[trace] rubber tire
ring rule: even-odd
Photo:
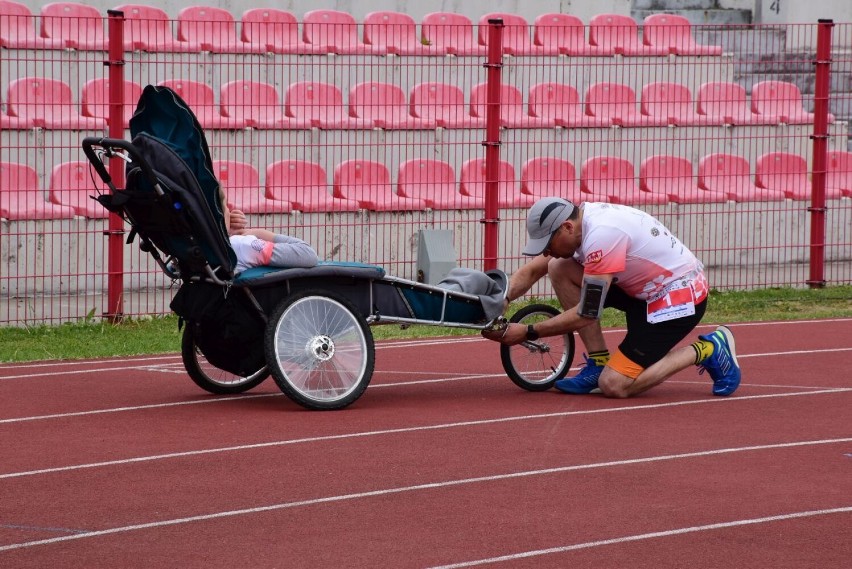
[[[187,323],[182,336],[182,357],[185,369],[194,383],[206,391],[216,394],[235,394],[247,391],[261,384],[269,375],[268,366],[264,366],[256,372],[246,377],[242,377],[227,371],[218,368],[210,364],[195,344],[193,325]]]
[[[375,347],[372,332],[364,319],[351,302],[337,294],[321,290],[307,290],[286,298],[276,307],[268,321],[265,338],[266,357],[274,380],[280,389],[295,402],[309,409],[322,410],[341,409],[353,403],[364,393],[372,377],[375,361]],[[343,385],[331,388],[336,392],[330,393],[319,385],[313,389],[308,386],[330,380],[343,380]],[[349,366],[353,368],[348,377],[342,377],[340,371]],[[356,359],[353,363],[344,358],[343,354],[353,355],[356,349]],[[290,341],[284,344],[282,336],[286,336]],[[337,326],[340,330],[332,330],[331,325]],[[315,317],[321,315],[319,322]]]
[[[506,373],[513,383],[526,390],[538,392],[550,389],[556,381],[565,377],[571,366],[575,351],[574,333],[568,333],[557,337],[541,338],[535,344],[551,347],[557,342],[561,342],[562,348],[560,355],[552,352],[536,353],[524,343],[512,346],[500,345],[501,362]],[[533,324],[561,314],[557,308],[544,304],[532,304],[518,310],[510,319],[509,323]],[[551,372],[541,377],[532,378],[529,371],[519,371],[523,359],[524,369],[528,369],[532,366],[532,371],[547,370]],[[561,359],[554,361],[553,355],[559,355]]]

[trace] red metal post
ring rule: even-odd
[[[124,14],[120,11],[108,10],[108,61],[104,62],[108,68],[109,90],[108,94],[109,138],[124,139],[123,101],[124,97]],[[112,322],[119,322],[123,316],[124,236],[124,226],[123,219],[112,212],[109,216],[107,235],[108,264],[107,291],[107,310],[103,316]],[[112,159],[109,164],[109,173],[117,188],[124,188],[124,160]]]
[[[826,214],[825,191],[828,143],[828,120],[829,108],[831,53],[831,35],[834,24],[832,20],[820,19],[818,23],[815,68],[814,120],[813,143],[813,165],[811,205],[809,209],[811,217],[810,244],[810,261],[808,285],[813,288],[825,287],[825,234]]]
[[[484,249],[483,260],[484,270],[491,270],[497,268],[497,262],[499,231],[498,202],[499,186],[500,134],[500,91],[502,79],[502,47],[503,19],[489,19],[488,50],[485,66],[487,70],[486,83],[486,136],[483,144],[485,148],[485,208],[484,217],[481,221],[484,225]]]

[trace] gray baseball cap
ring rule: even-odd
[[[547,197],[539,200],[530,208],[527,219],[527,232],[530,238],[522,253],[523,255],[534,256],[541,254],[548,246],[553,235],[562,224],[566,220],[572,215],[576,206],[570,201],[555,197]]]

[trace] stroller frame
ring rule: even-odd
[[[215,354],[205,352],[199,340],[204,333],[216,335],[210,324],[188,318],[182,336],[182,355],[185,368],[195,383],[211,393],[240,393],[259,385],[271,373],[279,388],[294,401],[310,409],[340,409],[356,401],[365,392],[374,370],[375,346],[370,326],[382,324],[425,325],[484,330],[506,327],[508,321],[501,315],[489,318],[479,295],[387,275],[382,267],[363,263],[321,262],[314,268],[255,267],[235,275],[236,260],[224,227],[224,216],[218,204],[218,181],[203,166],[210,163],[205,137],[188,107],[168,88],[147,86],[140,101],[137,116],[158,99],[173,100],[177,110],[188,115],[201,149],[181,148],[174,143],[140,131],[131,142],[120,139],[89,137],[82,141],[83,152],[111,193],[95,198],[132,226],[130,241],[138,235],[141,249],[151,255],[168,278],[181,282],[181,288],[201,284],[220,288],[223,299],[233,290],[244,292],[251,310],[259,317],[251,333],[262,338],[262,351],[248,370],[223,369],[211,361]],[[501,348],[501,360],[510,380],[531,391],[547,389],[568,371],[574,355],[573,334]],[[554,316],[559,311],[547,305],[531,305],[518,312],[511,321],[530,323]],[[126,162],[127,180],[125,188],[117,188],[104,161],[115,158]],[[501,285],[504,300],[508,285],[506,274],[498,271],[487,274]]]

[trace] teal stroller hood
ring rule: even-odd
[[[174,91],[166,87],[148,85],[144,89],[130,123],[132,144],[143,158],[150,164],[166,194],[166,204],[182,217],[200,237],[198,244],[204,260],[225,278],[232,278],[237,259],[229,243],[220,196],[220,186],[213,172],[211,155],[203,130],[191,109]],[[172,234],[156,245],[179,259],[187,259],[186,249],[189,245],[179,231]],[[127,189],[136,192],[155,192],[138,167],[131,162],[126,169]],[[144,219],[138,216],[135,225],[143,236],[145,227],[152,219],[156,224],[157,216],[146,215]],[[192,274],[194,263],[186,262],[181,265],[185,276],[187,268]]]

